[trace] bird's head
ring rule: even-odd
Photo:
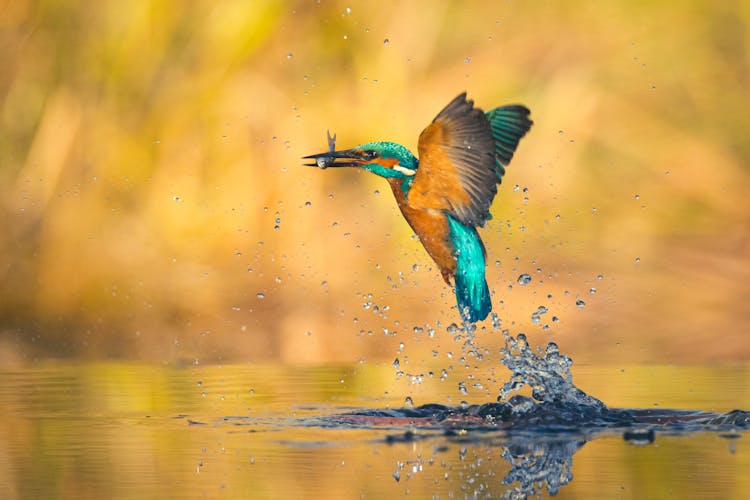
[[[304,159],[314,159],[315,163],[307,163],[306,166],[316,166],[323,169],[331,167],[357,167],[371,172],[382,177],[389,178],[406,179],[415,175],[418,163],[416,157],[406,148],[399,144],[391,142],[370,142],[350,149],[337,151],[333,150],[323,153],[306,156]]]

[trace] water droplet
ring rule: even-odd
[[[636,194],[635,197],[636,200],[639,200],[640,199],[640,195],[638,194]]]
[[[388,38],[385,38],[383,42],[385,44],[383,45],[388,45],[390,42]]]
[[[413,408],[414,407],[414,403],[412,398],[409,396],[407,396],[404,401],[404,403],[405,407],[409,408]]]
[[[597,274],[597,280],[603,280],[603,275],[599,274],[598,276]]]
[[[596,294],[597,291],[595,287],[591,287],[589,290],[589,293],[592,295]]]
[[[467,56],[465,59],[465,63],[468,64],[470,63],[471,59],[471,58]]]
[[[180,197],[175,195],[174,197],[173,195],[173,201],[178,202],[182,201]]]
[[[635,263],[640,263],[641,261],[640,257],[638,257],[635,259]]]
[[[399,358],[395,358],[393,362],[392,363],[392,367],[395,369],[399,369],[400,367],[400,362]]]
[[[257,298],[259,299],[263,299],[265,298],[265,294],[262,292],[258,292],[256,295]]]
[[[522,274],[517,277],[517,282],[520,286],[524,286],[530,283],[532,280],[531,276],[527,273]]]
[[[576,302],[576,306],[580,308],[584,308],[585,307],[585,303],[582,299],[578,299]]]
[[[287,53],[286,55],[286,59],[288,60],[292,58],[293,56],[293,54],[291,53]]]
[[[311,201],[306,201],[305,204],[306,207],[310,207],[312,205]]]
[[[466,389],[465,382],[461,381],[458,384],[458,388],[460,393],[464,395],[466,395],[468,394],[468,390]]]

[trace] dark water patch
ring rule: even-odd
[[[725,432],[750,430],[750,411],[736,410],[725,413],[707,412],[696,410],[658,409],[624,409],[596,408],[559,402],[545,402],[537,403],[523,396],[514,396],[508,402],[454,407],[435,404],[429,404],[413,408],[385,409],[367,409],[302,420],[301,424],[328,427],[349,427],[382,428],[404,426],[425,430],[436,429],[449,430],[458,428],[467,430],[486,431],[530,431],[536,433],[562,432],[589,433],[606,430],[637,429],[629,432],[654,431],[688,432]]]

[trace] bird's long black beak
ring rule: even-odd
[[[308,166],[319,167],[323,169],[330,167],[352,167],[357,166],[361,163],[361,159],[357,155],[355,150],[349,149],[350,150],[332,151],[306,156],[302,159],[314,159],[315,163],[306,163],[303,165]]]

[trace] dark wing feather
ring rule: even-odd
[[[419,208],[441,208],[447,210],[463,223],[472,226],[482,225],[489,217],[489,208],[496,193],[498,178],[495,172],[495,144],[488,118],[482,110],[473,106],[473,101],[466,100],[466,93],[462,93],[447,105],[421,134],[419,142],[420,165],[409,193],[409,204]]]

